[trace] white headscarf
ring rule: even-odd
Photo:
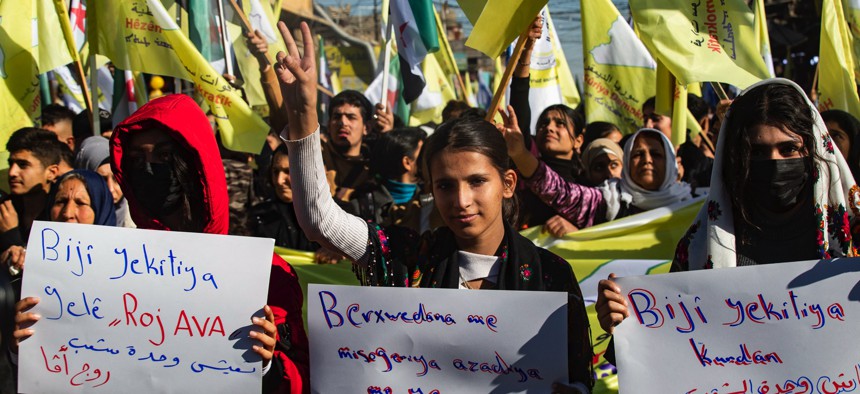
[[[603,193],[607,208],[607,220],[614,220],[619,213],[622,203],[626,203],[646,211],[665,206],[691,198],[691,188],[687,183],[678,181],[678,169],[674,149],[668,138],[658,130],[650,128],[642,128],[629,138],[624,147],[624,161],[621,180],[615,179],[608,180],[599,187]],[[665,176],[659,189],[655,191],[646,190],[634,182],[630,174],[631,152],[636,139],[643,133],[649,133],[659,136],[665,153]]]
[[[809,178],[814,181],[813,193],[818,224],[818,251],[821,259],[856,256],[849,225],[860,212],[860,188],[856,185],[846,162],[840,153],[834,149],[834,144],[816,108],[806,96],[802,89],[793,82],[785,79],[775,78],[756,83],[742,92],[739,97],[760,86],[771,84],[781,84],[793,87],[803,96],[814,117],[814,157],[824,159],[816,161],[818,174]],[[702,208],[685,236],[679,242],[675,258],[677,263],[686,264],[690,270],[713,268],[733,267],[737,265],[737,254],[734,230],[732,201],[723,182],[723,155],[732,153],[725,148],[726,128],[732,111],[728,110],[719,135],[711,180],[711,186],[707,202]]]

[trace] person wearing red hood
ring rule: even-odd
[[[132,218],[140,228],[221,234],[228,233],[229,202],[223,165],[215,138],[207,117],[190,97],[183,95],[170,95],[153,100],[117,126],[111,138],[111,165],[116,178],[129,202]],[[255,346],[254,350],[262,356],[265,364],[271,363],[264,378],[264,392],[281,392],[300,393],[309,391],[308,374],[308,342],[302,319],[302,307],[303,297],[296,273],[289,264],[274,253],[266,310],[267,321],[254,320],[267,334],[255,337],[265,346]]]

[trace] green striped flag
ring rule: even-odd
[[[408,104],[416,99],[424,89],[426,82],[421,69],[421,64],[427,54],[439,50],[439,45],[432,1],[428,0],[393,0],[390,5],[391,21],[394,28],[401,73],[404,86],[403,91],[403,98]]]

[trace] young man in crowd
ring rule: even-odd
[[[0,251],[5,251],[12,246],[22,246],[26,244],[33,221],[44,210],[51,184],[60,174],[61,151],[55,134],[46,130],[34,128],[22,128],[12,134],[7,143],[7,149],[10,153],[9,164],[9,189],[12,196],[0,205]]]
[[[345,90],[332,98],[330,105],[330,111],[328,125],[328,139],[323,145],[322,151],[326,170],[334,172],[335,198],[347,202],[355,188],[369,180],[370,175],[368,167],[369,160],[368,153],[368,147],[363,143],[372,126],[373,107],[370,102],[362,93],[352,90]]]

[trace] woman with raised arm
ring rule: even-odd
[[[545,163],[539,160],[525,148],[523,134],[520,130],[513,108],[509,106],[507,114],[500,109],[505,125],[498,125],[506,139],[509,154],[516,165],[529,189],[545,203],[553,208],[565,219],[580,229],[645,211],[691,199],[690,185],[678,181],[678,170],[672,145],[666,136],[656,129],[641,129],[630,137],[624,147],[621,179],[611,178],[596,187],[589,187],[564,178]]]
[[[816,109],[799,86],[785,79],[770,79],[751,86],[735,99],[727,114],[718,138],[715,162],[708,199],[684,237],[679,241],[671,271],[680,271],[753,265],[841,257],[853,257],[858,254],[848,227],[860,212],[860,189],[855,183],[844,157],[834,149],[834,143]],[[601,327],[611,335],[615,326],[628,316],[626,302],[621,288],[611,280],[615,276],[610,274],[610,279],[600,281],[596,306]]]
[[[444,124],[425,142],[424,158],[429,182],[438,208],[446,226],[422,236],[399,227],[383,227],[348,214],[335,204],[329,191],[321,158],[316,109],[316,68],[313,45],[306,45],[304,56],[300,57],[296,44],[286,27],[282,22],[279,26],[290,54],[279,53],[277,69],[287,106],[290,127],[281,134],[288,146],[297,218],[310,239],[342,253],[354,261],[356,273],[363,285],[380,286],[557,291],[569,293],[569,357],[570,381],[582,392],[587,392],[592,383],[589,331],[580,289],[569,264],[546,250],[539,248],[513,230],[505,219],[507,213],[512,213],[516,173],[510,169],[504,139],[491,123],[478,119],[455,120]],[[301,28],[304,42],[312,42],[311,30],[303,22]],[[577,392],[563,385],[554,385],[554,390],[560,392]]]

